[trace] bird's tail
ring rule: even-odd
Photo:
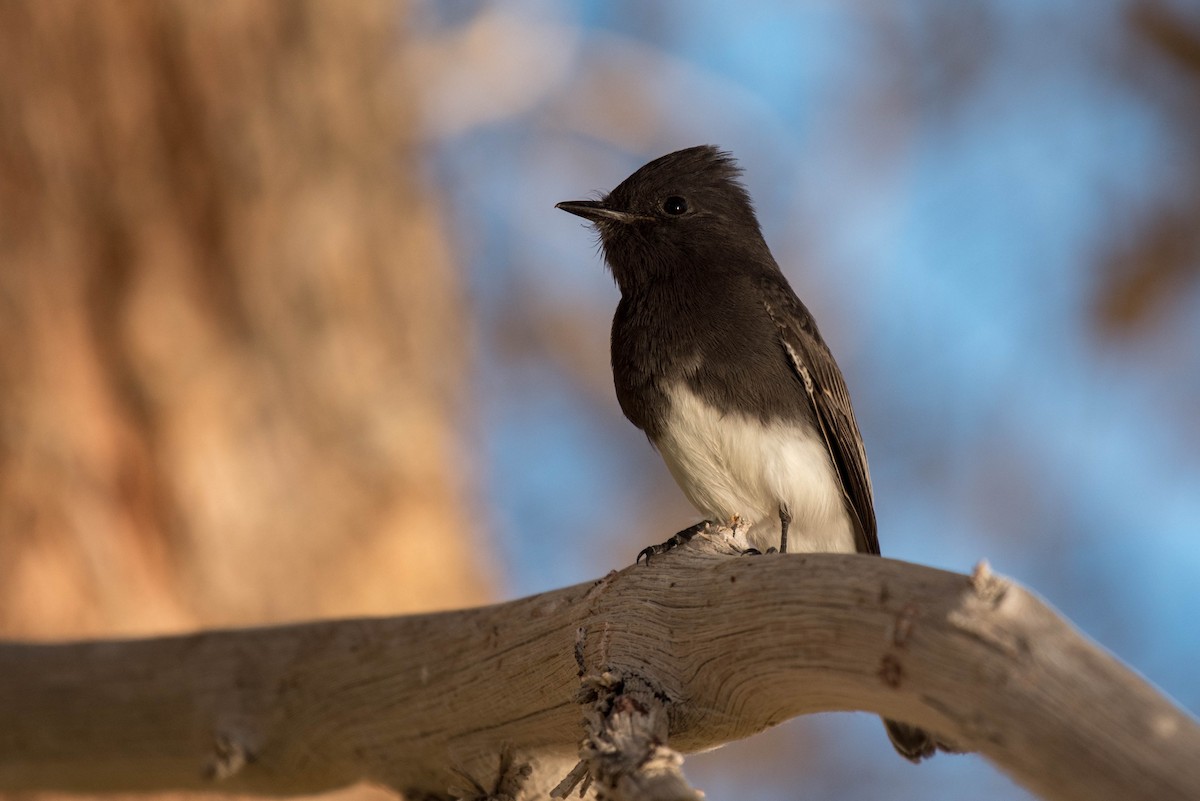
[[[883,719],[888,736],[895,750],[902,756],[914,763],[918,763],[924,759],[931,757],[939,750],[951,753],[959,753],[960,749],[937,738],[933,735],[919,728],[893,720]]]

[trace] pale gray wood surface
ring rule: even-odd
[[[1028,591],[980,570],[972,577],[871,556],[822,554],[730,556],[727,541],[701,536],[689,547],[585,584],[483,608],[409,617],[334,621],[143,640],[40,644],[0,643],[0,790],[115,791],[185,789],[273,794],[312,793],[365,779],[417,795],[491,789],[497,780],[524,786],[526,797],[542,797],[576,765],[590,701],[580,695],[581,684],[634,680],[655,690],[673,751],[687,753],[753,734],[796,715],[832,710],[867,710],[921,725],[970,750],[981,752],[1020,782],[1047,799],[1200,799],[1200,729],[1195,720],[1077,631]],[[505,748],[512,763],[504,776],[496,776]]]

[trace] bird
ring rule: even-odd
[[[588,220],[596,230],[604,259],[621,293],[611,328],[611,363],[617,400],[624,416],[648,437],[684,494],[707,520],[740,526],[751,552],[805,552],[880,553],[866,453],[844,378],[810,311],[792,289],[766,243],[739,166],[730,153],[708,144],[671,152],[644,165],[598,200],[563,201],[555,207]],[[916,763],[948,747],[915,725],[883,720],[896,752]],[[701,522],[640,553],[638,563],[683,543],[704,527]]]

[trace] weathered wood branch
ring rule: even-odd
[[[418,797],[479,797],[523,787],[524,797],[543,797],[575,766],[585,734],[581,719],[603,689],[650,688],[655,703],[639,704],[633,696],[609,708],[644,713],[669,735],[669,747],[685,754],[746,736],[797,715],[828,710],[868,710],[926,727],[967,749],[981,752],[1020,782],[1047,799],[1200,799],[1200,725],[1026,591],[981,570],[971,577],[870,556],[818,554],[730,558],[721,538],[698,537],[693,546],[590,583],[488,607],[430,615],[324,622],[143,640],[0,645],[0,790],[122,791],[195,789],[272,794],[310,793],[367,779]],[[677,798],[692,791],[673,777],[668,742],[625,737],[657,752],[603,767],[596,760],[608,746],[594,735],[606,725],[590,727],[583,752],[603,792],[622,798],[621,784],[642,789],[648,765]]]

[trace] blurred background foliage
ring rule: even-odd
[[[848,378],[871,459],[884,554],[965,572],[980,557],[1028,584],[1193,712],[1199,709],[1200,425],[1200,4],[1178,0],[914,3],[844,2],[337,2],[0,1],[0,634],[9,637],[100,636],[450,607],[521,595],[599,576],[696,518],[642,436],[619,416],[606,363],[608,322],[617,297],[588,232],[552,204],[610,189],[643,161],[684,146],[715,142],[739,156],[774,254],[817,317]],[[689,775],[714,798],[1028,797],[977,757],[942,758],[914,769],[895,758],[873,716],[831,715],[802,720],[687,762]]]

